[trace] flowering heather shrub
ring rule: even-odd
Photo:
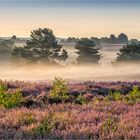
[[[33,133],[37,133],[38,135],[42,135],[43,136],[49,134],[52,130],[53,128],[54,130],[54,124],[55,126],[54,122],[55,124],[54,120],[55,122],[53,114],[51,113],[41,122],[43,123],[39,124],[40,125],[36,127],[38,128],[33,129]]]
[[[63,80],[58,78],[52,85],[47,83],[37,83],[21,82],[17,81],[13,82],[1,82],[0,87],[0,95],[5,95],[0,97],[0,101],[4,104],[0,108],[0,139],[140,139],[140,95],[139,97],[140,91],[140,82],[98,82],[70,83],[67,85]],[[49,104],[48,100],[51,96],[49,95],[55,95],[51,97],[59,97],[61,100],[67,97],[73,101],[70,103],[63,102],[58,104]],[[20,92],[14,95],[19,87],[20,88],[24,97],[21,101],[22,96]],[[77,101],[81,102],[82,105],[76,104],[74,103]],[[133,104],[129,105],[130,100]],[[16,106],[16,108],[10,108]],[[111,91],[111,94],[108,92]]]
[[[29,125],[35,122],[36,122],[35,117],[32,113],[22,113],[20,114],[19,115],[19,120],[22,125]]]
[[[99,133],[103,133],[101,134],[105,136],[108,135],[108,134],[113,132],[113,133],[117,131],[118,128],[117,123],[117,119],[116,118],[112,118],[110,117],[106,119],[103,123],[100,131],[102,131]]]
[[[140,123],[140,112],[137,110],[140,110],[140,104],[136,103],[136,104],[132,106],[128,106],[128,105],[122,102],[114,101],[108,104],[103,102],[96,104],[83,104],[85,105],[66,104],[50,105],[43,109],[37,108],[36,109],[18,108],[9,110],[0,108],[0,139],[58,139],[140,139],[140,133],[139,129]],[[30,116],[32,121],[27,122],[24,120],[30,120]],[[20,116],[23,115],[23,117]]]
[[[131,106],[122,102],[113,101],[113,102],[107,104],[103,102],[96,104],[83,104],[85,105],[65,104],[49,105],[45,108],[42,109],[38,108],[35,109],[19,108],[7,110],[7,109],[0,108],[0,139],[140,139],[140,133],[139,129],[140,123],[140,104],[136,103],[135,105]]]

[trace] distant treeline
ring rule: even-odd
[[[6,39],[0,39],[0,54],[5,54],[2,52],[9,53],[10,56],[11,54],[11,59],[13,63],[20,64],[28,63],[37,64],[41,63],[45,64],[54,65],[59,65],[59,62],[64,61],[66,61],[69,56],[66,49],[63,48],[62,42],[69,43],[74,43],[75,49],[77,50],[76,52],[78,56],[75,64],[98,64],[102,56],[102,54],[100,54],[100,47],[96,47],[98,46],[102,43],[115,44],[115,43],[120,44],[124,44],[124,46],[119,52],[115,61],[115,63],[124,61],[127,62],[131,62],[140,61],[140,43],[138,40],[134,39],[129,40],[127,36],[123,33],[122,33],[117,37],[114,36],[116,35],[110,35],[110,38],[105,37],[99,39],[94,37],[88,38],[71,38],[69,37],[66,41],[62,40],[58,43],[57,39],[53,33],[54,32],[50,29],[46,28],[42,29],[40,28],[32,31],[29,39],[25,40],[22,40],[16,37],[15,35],[10,38]],[[15,46],[15,43],[20,42],[24,41],[24,46]]]
[[[138,40],[136,39],[131,39],[129,40],[128,36],[126,34],[122,33],[117,36],[117,37],[113,34],[110,35],[110,37],[100,37],[102,38],[94,37],[89,38],[94,41],[97,46],[100,46],[102,44],[126,44],[130,42],[130,43],[133,42],[138,42]],[[66,38],[68,39],[61,39],[61,43],[76,43],[79,39],[80,38],[70,37]]]

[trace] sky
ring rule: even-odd
[[[89,37],[98,36],[96,37],[108,36],[113,33],[113,34],[117,35],[122,32],[127,34],[131,38],[135,38],[140,39],[140,0],[0,0],[0,36],[10,36],[15,35],[19,36],[28,37],[33,29],[42,28],[46,28],[44,27],[51,28],[54,32],[57,37],[67,37],[71,36],[80,37]]]

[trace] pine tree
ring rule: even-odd
[[[56,63],[55,59],[56,60],[61,60],[65,61],[68,57],[68,56],[65,49],[61,53],[62,46],[58,44],[52,30],[51,29],[43,28],[45,29],[38,28],[40,29],[34,30],[32,31],[30,37],[31,39],[27,41],[25,46],[23,47],[17,47],[13,49],[13,53],[12,53],[14,57],[18,58],[20,57],[24,59],[28,62],[41,63],[45,63],[49,64],[53,62],[54,63]]]
[[[78,64],[87,64],[85,63],[91,64],[98,63],[101,57],[101,55],[99,53],[99,49],[97,49],[95,44],[93,40],[91,39],[85,38],[83,38],[78,41],[77,42],[75,49],[79,50],[75,53],[77,53],[79,55],[77,59]]]
[[[132,62],[136,61],[140,61],[140,43],[133,42],[133,43],[127,45],[120,49],[120,52],[117,54],[118,56],[116,60],[116,61],[120,62],[121,61],[130,62],[134,61]]]

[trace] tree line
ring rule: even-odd
[[[102,38],[94,37],[89,38],[94,41],[97,46],[100,46],[102,44],[125,44],[129,42],[128,36],[126,34],[122,33],[120,34],[117,36],[116,36],[113,34],[110,35],[110,37],[100,37]],[[73,37],[68,37],[67,39],[63,39],[62,38],[61,43],[75,43],[80,39],[78,38]]]
[[[27,63],[38,63],[55,64],[55,65],[62,61],[66,61],[68,59],[68,55],[67,51],[63,48],[63,46],[58,43],[56,38],[52,30],[47,28],[42,29],[40,28],[32,31],[30,35],[30,39],[26,41],[26,44],[22,47],[14,47],[12,50],[12,58],[14,62],[19,61],[24,61]],[[102,56],[99,51],[100,50],[97,46],[96,43],[95,38],[79,38],[81,39],[76,39],[75,50],[76,48],[76,53],[78,54],[78,58],[76,60],[77,64],[98,64]],[[128,42],[128,37],[123,34],[120,34],[117,39],[121,40],[126,41],[124,46],[120,49],[115,62],[130,62],[140,61],[140,43],[136,40],[132,40]],[[13,35],[12,40],[14,40],[17,38]],[[111,35],[112,40],[113,38],[115,39],[113,35]]]

